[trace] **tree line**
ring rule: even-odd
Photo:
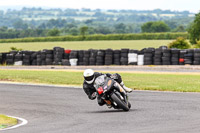
[[[180,12],[167,10],[162,10],[158,9],[154,10],[145,10],[141,11],[133,10],[110,10],[104,11],[100,9],[91,10],[86,8],[80,9],[64,9],[66,10],[58,9],[53,9],[31,8],[24,8],[20,10],[14,10],[0,11],[0,39],[13,38],[35,37],[58,36],[69,35],[73,35],[77,36],[82,34],[81,31],[82,27],[87,27],[85,34],[89,35],[96,34],[123,34],[130,33],[153,32],[185,32],[188,28],[194,17],[192,17],[193,14],[187,11]],[[170,16],[162,16],[165,14],[172,15]]]

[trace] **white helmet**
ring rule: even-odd
[[[91,69],[86,69],[83,74],[85,80],[88,84],[92,84],[93,83],[95,78],[94,75],[94,71]]]

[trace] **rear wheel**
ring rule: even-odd
[[[123,101],[114,93],[112,93],[111,96],[112,100],[117,104],[117,106],[125,111],[129,111],[129,106]]]

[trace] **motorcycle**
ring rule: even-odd
[[[98,96],[99,94],[100,98],[104,100],[106,104],[110,107],[113,107],[115,109],[123,109],[125,111],[130,111],[128,110],[132,107],[131,106],[130,102],[128,102],[128,96],[122,94],[125,94],[124,90],[117,82],[110,78],[105,75],[101,75],[95,79],[94,86],[96,90]]]

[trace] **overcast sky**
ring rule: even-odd
[[[157,9],[159,8],[164,10],[169,9],[175,11],[179,11],[188,10],[188,11],[196,13],[200,11],[200,0],[0,0],[0,6],[4,6],[15,7],[19,6],[38,7],[46,7],[65,8],[85,8],[98,9],[96,8],[105,9],[124,9],[143,10],[148,10]]]

